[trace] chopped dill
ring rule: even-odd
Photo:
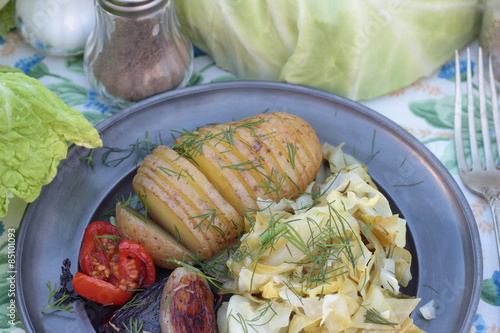
[[[370,308],[372,309],[367,309],[367,311],[365,315],[365,323],[371,323],[375,324],[391,326],[393,327],[397,325],[399,325],[399,323],[390,322],[382,316],[380,312],[374,308]]]
[[[131,300],[130,300],[125,304],[121,307],[114,311],[115,313],[122,310],[138,306],[142,305],[142,300],[138,300],[136,299],[139,294],[136,293],[132,298]]]
[[[435,289],[432,287],[428,285],[423,284],[425,285],[421,285],[430,289],[436,293],[439,294],[439,292]]]
[[[124,323],[123,322],[124,329],[125,327],[126,332],[131,333],[141,333],[144,322],[142,321],[138,322],[140,321],[136,318],[133,321],[131,317],[129,321],[129,326],[128,326]]]
[[[422,181],[417,182],[409,184],[396,184],[392,186],[394,187],[409,187],[418,185],[424,183],[423,179]]]
[[[74,313],[73,306],[72,304],[63,304],[69,299],[69,295],[64,292],[60,298],[56,299],[55,298],[56,293],[60,290],[61,287],[58,287],[57,282],[54,286],[54,289],[52,289],[51,282],[49,281],[45,284],[49,290],[49,298],[46,307],[42,309],[42,313],[49,309],[56,311],[62,311],[72,313]],[[54,298],[54,301],[51,300]]]
[[[88,156],[84,158],[80,158],[80,161],[82,161],[86,162],[89,166],[94,167],[96,164],[94,160],[93,159],[93,155],[95,151],[95,148],[91,148],[93,149],[90,149]]]
[[[295,162],[297,150],[296,144],[287,142],[287,147],[289,158],[290,163],[293,169],[295,169]]]
[[[163,141],[160,135],[156,138],[154,142],[150,140],[148,132],[146,132],[145,139],[141,140],[137,139],[135,143],[131,144],[126,148],[110,147],[103,147],[105,151],[102,156],[102,164],[106,166],[116,167],[117,166],[129,158],[134,157],[133,164],[136,167],[142,159],[146,156],[150,154],[158,145],[163,145]],[[116,155],[119,157],[112,157]]]

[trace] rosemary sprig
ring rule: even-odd
[[[65,301],[69,298],[69,295],[64,292],[62,296],[58,299],[56,300],[54,296],[55,296],[58,291],[59,291],[60,287],[58,287],[57,282],[54,286],[54,289],[52,289],[51,283],[49,280],[46,284],[46,285],[49,290],[49,298],[46,307],[42,309],[42,313],[49,309],[51,309],[55,311],[63,311],[71,313],[74,313],[73,307],[72,303],[64,305]],[[51,300],[54,298],[54,301]]]

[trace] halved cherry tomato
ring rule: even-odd
[[[102,221],[96,221],[89,225],[85,230],[84,237],[82,241],[82,243],[91,238],[93,239],[95,236],[112,235],[117,236],[121,238],[121,236],[117,228],[113,225],[109,223]]]
[[[86,229],[80,252],[79,262],[81,271],[73,280],[73,287],[76,292],[84,297],[103,304],[110,304],[119,305],[125,303],[133,294],[136,289],[147,287],[154,283],[156,276],[156,270],[152,259],[148,252],[139,244],[130,240],[122,240],[117,228],[110,224],[101,221],[93,223]],[[106,297],[100,297],[98,291],[101,289],[105,290]],[[130,296],[127,300],[124,293]]]
[[[121,289],[108,282],[77,272],[74,276],[72,283],[74,291],[78,293],[81,296],[85,298],[104,305],[120,305],[126,303],[132,296],[132,294]]]

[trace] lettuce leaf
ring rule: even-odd
[[[0,217],[6,215],[9,199],[14,195],[28,202],[34,201],[40,193],[42,186],[49,183],[55,176],[59,162],[66,157],[68,148],[67,141],[88,148],[102,147],[102,142],[97,131],[77,110],[69,107],[58,97],[36,80],[15,69],[0,65]]]

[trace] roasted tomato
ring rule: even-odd
[[[152,258],[144,248],[139,244],[130,240],[122,240],[117,228],[109,223],[98,221],[86,228],[80,252],[79,262],[81,272],[77,273],[73,279],[73,289],[81,296],[96,302],[106,305],[110,304],[119,305],[129,300],[137,289],[147,287],[154,283],[156,276],[156,271]]]

